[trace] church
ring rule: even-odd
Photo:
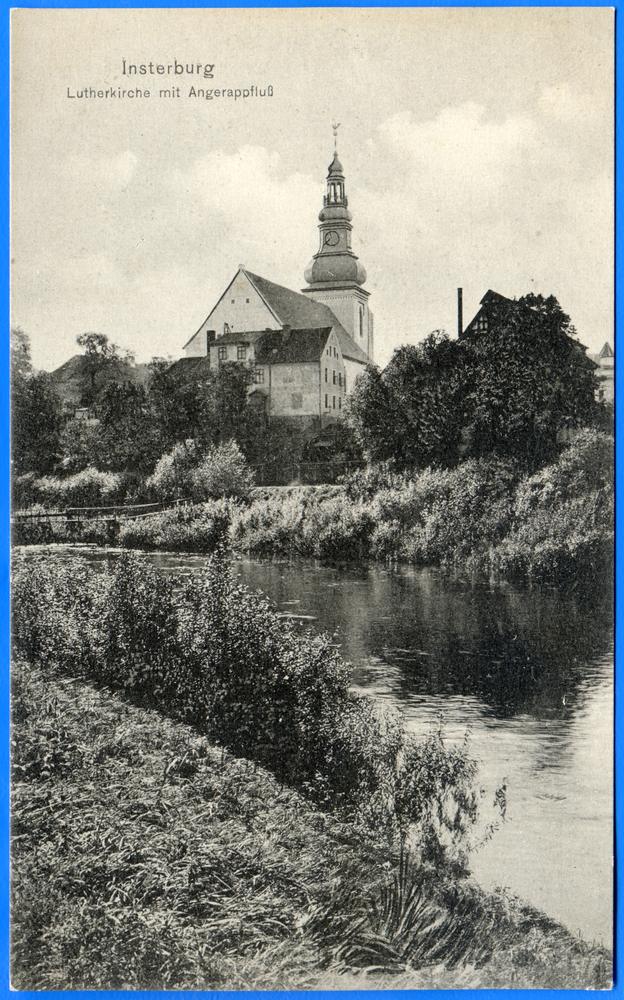
[[[272,418],[287,418],[322,427],[341,418],[345,397],[366,365],[373,360],[373,317],[368,304],[369,292],[363,288],[367,273],[351,248],[352,216],[348,209],[344,172],[336,150],[327,174],[327,190],[319,217],[320,247],[303,274],[307,285],[300,294],[255,274],[241,266],[197,332],[184,345],[185,357],[176,363],[177,376],[199,377],[203,366],[215,367],[226,362],[246,363],[253,368],[254,380],[248,395],[249,405],[270,422]]]

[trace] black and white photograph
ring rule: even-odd
[[[287,991],[612,989],[613,979],[614,845],[614,8],[613,7],[17,8],[11,12],[11,654],[10,981],[17,991]]]

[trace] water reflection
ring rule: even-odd
[[[299,614],[313,615],[324,628],[338,633],[342,655],[357,665],[353,681],[359,686],[378,683],[380,670],[393,679],[392,696],[409,702],[415,694],[474,697],[500,719],[526,714],[540,718],[567,719],[579,708],[592,680],[586,665],[609,652],[613,620],[612,600],[608,593],[594,594],[590,600],[562,599],[554,591],[521,592],[508,585],[490,586],[485,582],[447,576],[435,570],[400,568],[392,572],[375,566],[356,572],[322,567],[240,561],[237,565],[242,581],[252,589],[265,589],[280,609],[297,594]]]

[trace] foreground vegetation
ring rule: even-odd
[[[88,989],[235,989],[606,988],[610,985],[612,957],[606,949],[589,945],[506,892],[487,897],[465,877],[459,865],[404,849],[405,839],[396,840],[340,805],[330,810],[304,787],[298,792],[252,759],[237,757],[192,726],[89,681],[63,676],[62,668],[42,654],[14,666],[12,713],[12,985],[21,990]],[[439,762],[446,757],[438,736],[431,745]],[[421,790],[435,797],[440,787]]]

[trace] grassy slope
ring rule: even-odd
[[[565,988],[609,987],[612,957],[605,949],[589,946],[531,908],[505,896],[487,898],[470,883],[437,878],[435,884],[404,865],[336,817],[316,810],[262,769],[213,747],[193,730],[82,682],[46,679],[19,665],[14,671],[13,734],[13,858],[12,985],[18,989],[372,989],[516,987]]]

